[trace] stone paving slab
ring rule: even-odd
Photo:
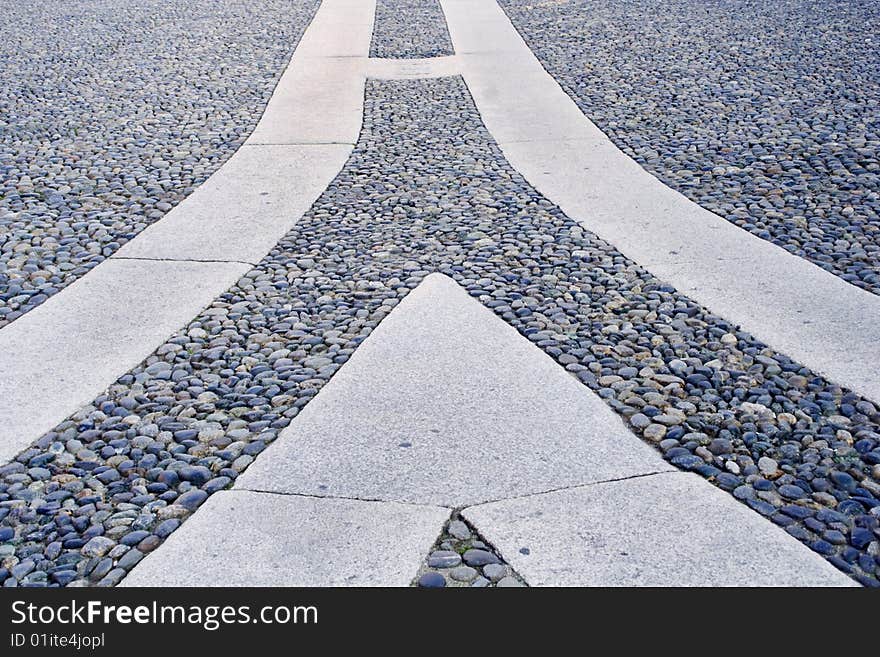
[[[44,433],[98,395],[108,384],[151,353],[169,335],[182,326],[211,302],[218,291],[232,285],[251,266],[240,263],[164,262],[111,259],[43,304],[0,331],[0,462],[6,462]]]
[[[532,586],[856,586],[854,582],[815,553],[721,491],[689,473],[667,473],[564,490],[467,508],[462,513]]]
[[[116,257],[191,260],[218,260],[258,262],[309,208],[347,160],[351,147],[344,145],[284,145],[280,146],[248,146],[241,148],[228,163],[164,218],[144,231],[139,237],[120,249]]]
[[[413,505],[304,497],[237,491],[224,491],[215,495],[157,550],[146,557],[120,585],[129,586],[408,586],[449,515],[449,509]]]
[[[591,231],[608,240],[624,253],[716,313],[736,323],[766,343],[816,371],[874,400],[880,399],[880,377],[875,376],[880,360],[880,297],[853,287],[839,278],[743,230],[699,206],[661,183],[620,151],[589,121],[536,59],[494,0],[443,0],[443,6],[465,78],[481,116],[511,164],[542,194]],[[734,256],[750,263],[748,267],[718,267],[719,259]]]
[[[6,461],[106,388],[117,376],[127,371],[249,269],[248,263],[262,258],[326,187],[344,163],[359,132],[363,108],[364,64],[369,47],[373,3],[347,0],[324,0],[301,40],[258,125],[246,143],[203,186],[161,220],[126,245],[115,258],[109,259],[42,305],[33,318],[23,317],[0,330],[0,371],[0,461]],[[283,147],[260,144],[262,139],[272,143],[341,141],[344,145]],[[212,263],[172,262],[176,260],[230,261]],[[336,56],[358,53],[362,59]]]
[[[355,58],[368,56],[376,9],[376,0],[322,0],[321,5],[300,45],[297,49],[297,54],[304,58]]]
[[[457,506],[609,479],[672,469],[656,452],[636,438],[601,400],[446,276],[435,274],[428,277],[399,304],[257,462],[238,479],[235,487],[263,491],[404,501],[412,503]]]
[[[355,144],[360,130],[363,108],[364,62],[366,58],[364,49],[363,56],[333,57],[303,57],[296,60],[289,68],[278,87],[260,123],[248,139],[245,145],[283,144]],[[304,39],[310,38],[311,32],[307,32]]]
[[[364,64],[369,52],[375,9],[374,0],[324,0],[300,43],[288,69],[276,88],[269,105],[260,122],[246,143],[251,144],[356,143],[360,129],[363,110]]]

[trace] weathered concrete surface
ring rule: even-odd
[[[449,515],[449,509],[400,504],[313,498],[238,491],[223,491],[214,495],[161,546],[135,567],[121,586],[408,586]]]
[[[121,248],[115,258],[240,261],[257,263],[309,208],[339,171],[350,153],[351,147],[344,145],[284,145],[280,146],[244,146],[214,175],[160,221],[146,229],[134,240]]]
[[[460,70],[458,59],[454,56],[439,57],[420,59],[392,59],[370,58],[367,62],[366,70],[368,78],[385,79],[418,79],[451,76],[459,74]]]
[[[675,472],[586,486],[467,508],[462,514],[500,551],[503,556],[532,586],[856,586],[855,582],[784,531],[694,474]]]
[[[209,304],[220,290],[229,287],[250,268],[248,264],[234,263],[166,262],[110,259],[51,298],[0,331],[0,462],[6,462],[44,433],[99,395],[113,381],[144,359],[172,333],[183,326]]]
[[[264,491],[404,501],[412,503],[457,506],[603,480],[673,469],[653,450],[634,436],[598,397],[449,278],[435,273],[406,297],[358,349],[353,356],[237,482],[236,487]]]

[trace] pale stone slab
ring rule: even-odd
[[[371,0],[324,0],[295,52],[247,146],[240,149],[198,190],[105,262],[25,316],[0,330],[0,462],[5,461],[99,394],[120,375],[128,371],[249,269],[248,263],[259,261],[304,213],[344,165],[360,129],[365,78],[363,70],[368,53],[375,3]]]
[[[123,581],[121,586],[266,586],[409,586],[449,515],[449,509],[391,503],[302,497],[238,491],[223,491],[215,494],[161,546],[139,563]]]
[[[696,475],[677,472],[604,483],[466,508],[462,514],[499,550],[504,558],[533,586],[856,586],[855,582],[785,532]]]
[[[441,0],[466,84],[486,125],[509,161],[533,186],[575,220],[618,247],[624,254],[722,317],[735,322],[772,347],[829,378],[875,400],[880,400],[880,297],[860,289],[713,214],[661,183],[613,145],[580,110],[536,59],[494,0]]]
[[[36,308],[0,330],[0,461],[5,463],[44,433],[96,397],[112,382],[145,358],[176,330],[182,327],[210,303],[219,291],[228,288],[250,268],[246,263],[165,262],[110,259]]]
[[[288,67],[281,79],[260,122],[246,143],[253,144],[356,143],[362,119],[366,59],[369,53],[375,7],[375,0],[324,0],[309,27],[304,34]]]
[[[135,239],[121,248],[114,257],[139,258],[243,261],[256,263],[263,258],[309,208],[343,166],[352,149],[345,145],[286,145],[282,146],[244,146],[217,172],[159,221],[146,229]]]
[[[609,479],[672,469],[654,450],[635,437],[605,403],[540,350],[446,276],[433,273],[401,302],[260,458],[238,479],[236,487],[245,489],[457,506]]]
[[[247,145],[273,144],[324,144],[331,143],[352,145],[357,141],[362,121],[367,48],[361,57],[338,58],[324,57],[294,57],[273,95],[261,120],[246,142]],[[304,39],[309,36],[308,30]]]

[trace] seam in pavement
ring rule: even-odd
[[[244,147],[277,146],[313,146],[336,145],[355,146],[354,142],[332,141],[295,142],[253,142],[242,145]]]
[[[570,490],[586,488],[605,484],[649,477],[657,475],[687,473],[675,468],[671,467],[667,470],[659,470],[655,471],[585,483],[575,484],[564,486],[523,494],[486,500],[453,508],[458,512],[484,505],[501,502],[524,499]]]
[[[674,468],[666,469],[585,483],[575,484],[506,497],[492,498],[458,506],[453,506],[369,497],[365,497],[338,495],[323,495],[266,490],[255,488],[236,488],[226,489],[230,492],[250,492],[271,495],[278,495],[319,499],[330,499],[356,501],[371,503],[390,503],[421,507],[426,507],[448,509],[452,512],[461,512],[467,509],[493,503],[530,498],[567,490],[584,488],[634,479],[666,474],[678,474],[683,472]]]
[[[207,259],[177,258],[165,258],[138,256],[111,256],[111,259],[119,260],[138,261],[165,262],[185,262],[211,264],[240,264],[253,266],[257,264],[249,261],[235,260]]]
[[[422,508],[448,509],[450,513],[456,509],[456,507],[441,505],[375,498],[337,495],[322,495],[276,491],[251,488],[229,488],[226,492],[250,492],[260,494],[296,497],[324,500],[344,500],[380,504],[399,504]]]

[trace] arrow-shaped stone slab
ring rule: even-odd
[[[139,585],[251,584],[256,585],[407,585],[453,507],[466,507],[463,514],[531,584],[676,585],[853,584],[850,579],[781,530],[698,477],[672,470],[653,450],[634,436],[604,402],[445,275],[430,275],[398,305],[331,380],[237,482],[233,490],[216,494],[161,547],[137,567],[125,583]]]
[[[266,453],[239,479],[239,487],[272,492],[394,501],[454,507],[671,469],[658,454],[628,431],[618,417],[600,400],[545,354],[444,275],[435,274],[428,277],[400,303]]]

